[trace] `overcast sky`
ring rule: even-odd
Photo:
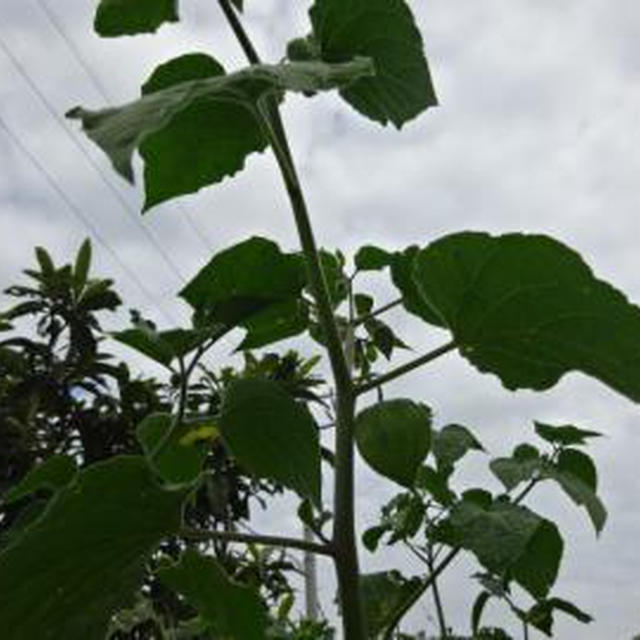
[[[364,120],[334,96],[288,98],[284,111],[320,244],[349,250],[368,242],[396,249],[464,228],[497,232],[524,230],[551,234],[580,251],[596,273],[640,302],[639,216],[640,194],[640,6],[636,0],[456,0],[422,0],[411,3],[422,28],[440,105],[398,132]],[[273,160],[268,154],[252,156],[238,178],[139,216],[142,195],[114,175],[104,155],[77,133],[77,123],[64,122],[61,114],[77,104],[94,107],[131,100],[156,64],[187,51],[210,51],[230,69],[244,63],[212,0],[182,0],[182,23],[163,27],[157,36],[102,40],[92,33],[92,0],[0,0],[0,284],[7,287],[33,259],[33,245],[45,245],[59,260],[67,260],[87,235],[93,239],[98,272],[114,277],[125,300],[164,325],[186,319],[187,312],[174,295],[214,252],[253,234],[269,235],[288,249],[296,248],[295,232]],[[640,452],[640,412],[637,406],[580,375],[568,375],[550,394],[506,393],[495,378],[479,374],[454,353],[388,389],[388,395],[412,395],[432,405],[438,426],[452,421],[470,426],[493,455],[507,455],[515,443],[528,436],[533,418],[554,423],[569,422],[609,434],[593,447],[610,520],[598,541],[586,517],[553,488],[541,490],[531,504],[558,521],[566,541],[565,559],[555,594],[571,600],[597,618],[587,627],[557,617],[557,639],[628,639],[640,630],[640,572],[637,458]],[[278,61],[287,40],[308,31],[307,3],[300,0],[246,0],[247,25],[265,59]],[[462,560],[442,583],[450,623],[460,632],[467,632],[469,605],[477,591],[467,578],[476,565]],[[359,526],[373,525],[378,508],[395,490],[361,465],[358,470]],[[393,314],[403,338],[419,352],[442,342],[445,337],[397,312]],[[401,566],[407,574],[421,569],[396,551],[374,557],[363,551],[365,571]],[[412,615],[412,625],[435,631],[429,599]],[[322,567],[322,604],[331,612],[334,586],[327,567]],[[484,478],[498,488],[483,470],[489,457],[474,456],[470,482]],[[280,504],[278,522],[261,515],[258,526],[275,531],[293,502]],[[384,301],[393,294],[383,276],[366,281]],[[502,622],[501,608],[489,606],[486,622]],[[114,329],[127,321],[125,312],[105,323]],[[230,348],[227,342],[214,356],[221,363]]]

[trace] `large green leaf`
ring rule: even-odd
[[[96,13],[94,23],[94,30],[103,37],[110,37],[155,32],[164,22],[174,22],[178,21],[177,0],[101,0]]]
[[[163,490],[155,481],[146,461],[140,457],[117,457],[91,466],[82,472],[53,498],[43,515],[12,540],[10,544],[0,555],[0,625],[3,640],[46,639],[57,640],[61,638],[75,640],[104,637],[111,617],[116,611],[129,605],[142,580],[147,556],[163,538],[177,533],[181,520],[181,505],[186,492]]]
[[[473,553],[482,565],[492,572],[502,574],[508,571],[516,581],[536,598],[545,596],[556,579],[563,548],[563,543],[556,526],[525,507],[506,502],[497,501],[487,507],[464,500],[452,509],[449,521],[452,528],[455,544]]]
[[[194,550],[186,550],[177,565],[159,570],[157,575],[163,583],[173,590],[181,594],[198,612],[201,618],[206,621],[218,636],[231,640],[262,640],[266,638],[266,629],[267,621],[266,610],[257,592],[249,587],[240,585],[231,581],[213,557],[201,555]]]
[[[431,411],[427,406],[404,399],[396,399],[378,403],[360,412],[356,418],[355,437],[359,452],[371,467],[376,471],[406,487],[412,487],[416,479],[417,472],[429,451],[431,439]]]
[[[316,0],[310,11],[313,33],[323,60],[333,63],[346,61],[356,56],[365,56],[373,59],[376,73],[374,77],[362,79],[341,91],[342,97],[364,115],[383,124],[390,121],[398,128],[437,102],[423,48],[423,41],[410,10],[404,0]]]
[[[435,242],[420,252],[416,259],[413,275],[425,301],[436,311],[453,333],[462,354],[480,370],[495,373],[507,388],[544,390],[552,386],[566,373],[575,370],[591,375],[633,400],[640,401],[640,309],[629,303],[621,293],[608,284],[595,278],[579,255],[559,242],[546,236],[515,234],[493,237],[487,234],[467,232],[451,235]]]
[[[65,455],[55,455],[50,457],[30,470],[22,480],[8,491],[4,500],[6,504],[12,503],[26,496],[41,490],[55,491],[67,485],[73,478],[77,471],[77,466],[73,459]]]
[[[306,406],[295,401],[287,391],[278,383],[267,379],[250,378],[234,381],[228,388],[222,406],[219,426],[223,437],[233,455],[248,472],[274,480],[296,491],[301,497],[309,498],[320,508],[321,502],[320,448],[317,426]]]
[[[212,321],[234,327],[271,306],[299,298],[307,278],[304,263],[299,255],[282,253],[276,243],[260,237],[253,237],[215,255],[211,260],[187,285],[180,294],[192,307]],[[257,328],[252,324],[250,331]]]
[[[68,112],[67,117],[81,119],[85,132],[109,157],[116,171],[133,183],[132,154],[139,147],[145,161],[146,209],[179,194],[189,193],[207,185],[217,182],[241,169],[248,154],[266,148],[266,139],[261,130],[258,101],[267,94],[277,94],[284,90],[301,91],[318,91],[347,85],[356,79],[372,73],[370,60],[362,59],[334,65],[317,62],[304,62],[274,65],[255,65],[232,74],[220,75],[212,64],[207,65],[183,58],[167,63],[171,69],[158,70],[163,79],[156,81],[152,77],[145,85],[151,92],[124,106],[93,111],[77,107]]]
[[[273,304],[244,321],[242,326],[246,329],[247,333],[238,349],[254,349],[271,344],[280,340],[298,335],[306,330],[309,324],[309,307],[305,300],[292,298]]]

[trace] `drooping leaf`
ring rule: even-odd
[[[358,250],[355,256],[355,266],[360,271],[370,271],[381,270],[390,265],[394,255],[374,245],[365,245]]]
[[[253,237],[215,255],[211,260],[179,294],[196,310],[204,314],[209,320],[232,326],[240,324],[271,306],[298,299],[306,281],[305,267],[299,255],[282,253],[276,243],[260,237]]]
[[[544,467],[544,476],[556,481],[576,505],[584,506],[593,524],[597,534],[601,533],[607,518],[607,512],[596,492],[597,488],[597,475],[595,466],[590,457],[580,451],[572,449],[565,449],[560,452],[556,464],[549,464]]]
[[[126,179],[133,183],[132,154],[139,147],[145,161],[146,209],[174,196],[192,192],[234,174],[244,166],[245,159],[250,153],[264,150],[267,143],[259,123],[258,100],[266,94],[284,91],[315,91],[336,88],[372,72],[369,60],[358,59],[344,64],[331,65],[319,62],[304,62],[275,65],[255,65],[232,74],[196,78],[178,82],[181,72],[187,78],[193,74],[193,67],[181,58],[163,78],[162,82],[177,82],[165,88],[151,92],[124,106],[91,112],[78,106],[67,113],[68,117],[81,120],[85,132],[109,157],[115,169]],[[186,162],[187,170],[179,162]]]
[[[412,487],[418,470],[428,453],[431,441],[431,411],[427,406],[403,399],[396,399],[378,403],[363,410],[356,418],[355,437],[359,452],[370,466],[379,473],[406,487]]]
[[[58,492],[42,515],[10,543],[0,554],[0,627],[5,640],[76,638],[99,638],[104,636],[111,617],[116,611],[129,605],[143,578],[147,556],[163,538],[177,533],[181,520],[181,504],[187,492],[165,490],[158,486],[144,458],[131,456],[114,458],[95,464],[78,474],[70,484]]]
[[[480,622],[484,609],[492,594],[487,591],[481,591],[476,598],[472,608],[471,623],[471,627],[474,638],[480,629]]]
[[[599,437],[603,435],[598,432],[580,429],[572,425],[554,426],[537,422],[534,423],[536,433],[542,438],[548,442],[564,446],[583,445],[587,444],[586,440],[589,438]]]
[[[452,424],[444,426],[441,430],[434,432],[433,451],[435,457],[439,468],[450,468],[469,451],[473,450],[484,451],[482,446],[469,429],[461,425]]]
[[[248,378],[234,381],[227,390],[222,406],[219,426],[223,437],[233,455],[248,472],[274,480],[294,490],[303,498],[309,498],[321,508],[320,449],[317,427],[307,407],[296,402],[284,388],[276,382],[266,379]]]
[[[563,543],[556,526],[525,507],[498,501],[486,508],[470,501],[464,500],[453,507],[449,521],[454,543],[473,553],[482,565],[492,572],[499,574],[509,571],[515,580],[535,597],[544,597],[555,581],[563,549]]]
[[[408,580],[397,571],[388,571],[369,574],[360,575],[360,585],[369,637],[376,638],[387,629],[394,621],[397,614],[408,601],[412,599],[421,586],[421,580],[417,578]]]
[[[594,377],[635,401],[640,401],[640,310],[609,284],[596,279],[579,255],[557,241],[545,236],[513,234],[495,237],[482,233],[465,232],[448,236],[431,244],[417,255],[413,276],[424,299],[442,317],[453,334],[462,354],[481,371],[495,373],[508,389],[546,389],[555,385],[566,372],[579,371]]]
[[[314,37],[319,46],[322,59],[330,63],[343,62],[357,56],[365,56],[373,59],[376,73],[374,77],[359,80],[341,91],[342,97],[358,111],[368,117],[385,125],[390,121],[398,128],[437,102],[424,52],[422,37],[415,23],[413,15],[404,0],[316,0],[310,11]]]
[[[30,470],[24,478],[7,492],[4,500],[7,505],[40,490],[44,489],[54,492],[66,486],[73,478],[77,471],[77,466],[73,459],[65,455],[55,455],[50,457]]]
[[[364,326],[375,346],[387,359],[390,359],[395,348],[406,349],[410,349],[394,332],[387,324],[377,318],[370,318],[364,322]]]
[[[193,550],[188,550],[183,553],[179,564],[158,570],[158,576],[165,585],[181,594],[219,636],[233,640],[266,640],[266,629],[267,621],[266,610],[257,592],[251,588],[232,582],[217,561],[212,556],[204,556]]]
[[[544,632],[547,636],[552,637],[553,619],[553,613],[557,610],[566,613],[582,623],[590,623],[593,619],[591,616],[580,609],[572,603],[559,598],[549,598],[549,599],[541,601],[532,606],[527,613],[525,618],[528,623]]]
[[[173,424],[173,418],[170,414],[162,413],[156,413],[145,417],[136,429],[136,436],[149,460],[150,465],[155,468],[164,481],[170,484],[187,484],[193,482],[201,471],[206,452],[199,438],[188,437],[197,429],[186,423],[180,424],[173,430],[165,444],[164,439],[170,431]],[[150,455],[155,452],[160,443],[163,443],[162,449],[152,460]]]
[[[94,21],[94,29],[101,37],[111,37],[144,33],[153,33],[165,22],[178,22],[177,0],[101,0],[98,6]]]

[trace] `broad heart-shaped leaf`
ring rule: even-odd
[[[640,310],[609,284],[596,279],[578,254],[556,240],[540,235],[508,234],[497,238],[483,233],[466,232],[452,235],[437,241],[422,250],[416,258],[413,276],[423,297],[445,322],[453,334],[462,354],[481,371],[496,373],[507,388],[544,390],[555,385],[565,373],[576,370],[594,377],[635,401],[640,401]]]
[[[0,554],[0,623],[3,640],[41,639],[45,640],[103,638],[111,618],[116,611],[129,605],[142,580],[147,556],[163,538],[177,533],[181,520],[181,505],[187,492],[164,490],[157,484],[144,458],[124,455],[93,465],[80,473],[69,485],[58,492],[42,515],[10,543]]]
[[[322,59],[328,62],[343,62],[357,56],[365,56],[373,59],[376,73],[374,77],[362,79],[341,91],[342,97],[358,111],[368,117],[385,125],[390,121],[398,128],[437,102],[423,48],[423,41],[410,10],[404,0],[316,0],[310,12],[315,40],[319,46]]]
[[[417,591],[421,589],[421,580],[417,578],[406,579],[397,571],[382,572],[360,575],[360,584],[369,638],[376,638],[385,631],[394,623],[396,615],[401,611],[406,602],[412,599]]]
[[[416,479],[416,474],[429,451],[431,440],[431,411],[427,406],[404,399],[396,399],[378,403],[363,410],[356,418],[355,437],[359,452],[370,466],[379,473],[406,487],[412,487]]]
[[[94,29],[101,37],[111,37],[155,32],[164,22],[175,22],[179,19],[177,9],[177,0],[101,0],[98,6],[94,21]]]
[[[556,526],[523,506],[517,506],[511,503],[498,501],[486,508],[479,504],[464,500],[453,507],[449,520],[455,544],[473,553],[482,565],[492,572],[502,574],[508,571],[518,583],[536,598],[545,597],[556,579],[563,548],[563,543]]]
[[[216,633],[216,637],[223,637],[232,640],[265,640],[267,621],[266,610],[257,592],[251,588],[232,582],[215,559],[210,556],[204,556],[193,550],[188,550],[183,553],[178,564],[158,571],[158,576],[164,584],[184,597]]]
[[[248,331],[238,349],[255,349],[276,342],[280,340],[298,335],[306,330],[309,324],[309,306],[305,300],[293,298],[275,303],[247,319],[242,326]]]
[[[243,167],[246,156],[253,152],[263,150],[267,143],[260,127],[259,100],[267,94],[278,94],[286,90],[305,92],[327,90],[346,85],[373,72],[371,61],[361,58],[340,64],[328,64],[314,61],[274,65],[255,65],[232,74],[193,78],[193,64],[183,58],[174,64],[171,73],[164,73],[164,82],[178,82],[147,94],[127,105],[94,112],[77,107],[68,112],[67,117],[81,119],[85,132],[109,157],[116,171],[133,183],[132,154],[139,147],[145,160],[146,194],[145,209],[180,194],[190,193],[235,173]],[[186,160],[186,167],[177,165]],[[178,83],[181,76],[186,79]]]
[[[234,381],[228,388],[223,401],[219,425],[222,435],[232,454],[247,471],[258,476],[269,478],[294,490],[302,497],[311,499],[317,507],[321,507],[321,481],[319,437],[316,424],[306,406],[295,401],[281,385],[274,381],[257,378],[247,378]]]
[[[193,482],[200,473],[206,453],[201,441],[190,436],[192,431],[197,429],[183,422],[174,429],[153,460],[149,460],[149,464],[156,469],[164,481],[172,485],[187,484]],[[148,458],[153,454],[173,425],[173,418],[170,414],[162,413],[156,413],[145,417],[136,429],[136,436]]]
[[[276,243],[260,237],[253,237],[215,255],[211,260],[179,294],[197,311],[209,320],[229,326],[236,326],[273,305],[298,299],[306,281],[305,264],[299,254],[283,254]]]
[[[44,489],[54,492],[59,489],[67,485],[73,478],[78,470],[75,461],[68,456],[62,455],[55,455],[50,457],[30,470],[22,480],[8,491],[5,498],[5,504],[9,504],[35,492]]]
[[[470,450],[484,451],[482,446],[469,429],[461,425],[452,424],[447,425],[437,432],[434,432],[433,447],[433,452],[437,462],[438,467],[443,469],[450,468]]]
[[[505,487],[509,492],[521,483],[529,480],[544,467],[545,461],[540,457],[536,448],[523,444],[516,447],[511,457],[505,457],[493,459],[489,465],[490,469]]]
[[[564,446],[579,445],[585,445],[588,438],[600,437],[602,434],[598,432],[581,429],[572,425],[554,426],[536,422],[534,423],[536,434],[548,442]]]

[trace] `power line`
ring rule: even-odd
[[[127,212],[161,256],[169,268],[183,284],[185,280],[176,264],[170,256],[145,225],[142,224],[137,214],[116,188],[112,184],[99,166],[85,148],[70,131],[64,121],[59,115],[55,108],[33,80],[25,68],[13,53],[2,36],[0,34],[0,47],[32,91],[39,99],[49,114],[55,121],[64,133],[96,172],[104,184],[123,208]]]
[[[104,101],[106,103],[110,103],[111,99],[108,92],[100,79],[84,56],[79,48],[74,41],[69,35],[61,22],[49,7],[45,0],[36,0],[36,1],[52,27],[65,43],[68,49],[88,78],[96,91]],[[189,213],[184,207],[180,206],[180,208],[185,215],[184,219],[190,227],[200,243],[208,254],[211,248],[203,238],[207,235],[191,217]]]
[[[153,295],[136,274],[120,257],[80,208],[71,199],[55,179],[38,159],[26,146],[15,132],[11,129],[0,114],[0,126],[10,140],[23,154],[44,178],[49,186],[66,205],[72,214],[82,222],[96,240],[120,267],[123,271],[136,285],[145,296],[160,312],[163,317],[172,325],[176,323],[175,319],[166,311],[157,304]]]

